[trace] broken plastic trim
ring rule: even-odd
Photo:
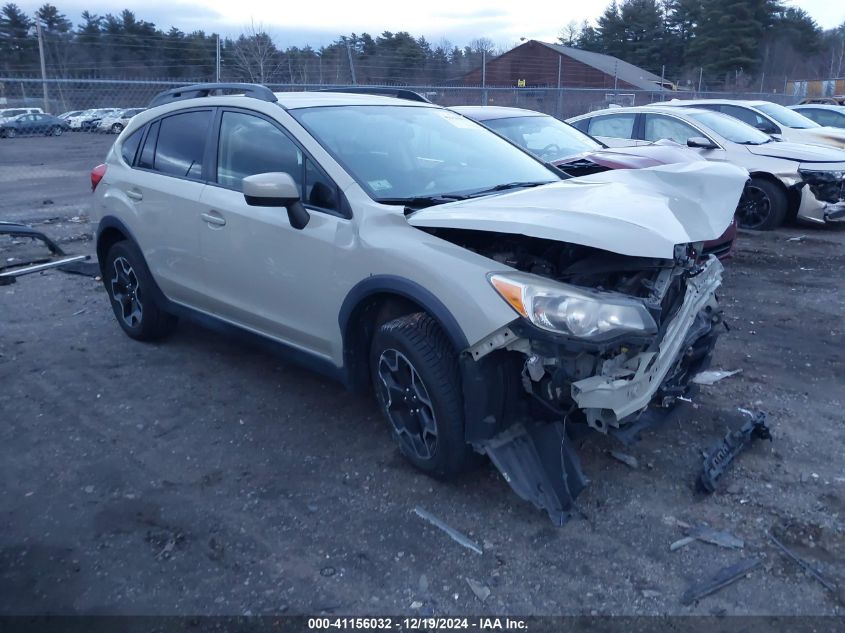
[[[747,422],[740,430],[730,432],[705,455],[703,470],[698,481],[700,488],[709,493],[715,492],[717,485],[717,481],[736,457],[751,444],[754,439],[764,439],[773,440],[770,430],[766,424],[766,415],[762,412],[757,412],[753,419]]]
[[[578,457],[566,435],[565,425],[558,421],[550,423],[516,423],[498,435],[480,444],[480,448],[487,454],[517,495],[547,512],[552,522],[563,527],[575,508],[574,500],[589,483],[582,471]]]
[[[66,255],[58,245],[44,233],[26,225],[8,222],[0,222],[0,235],[9,235],[13,237],[24,237],[41,241],[49,251],[52,257],[46,257],[19,263],[12,266],[0,266],[0,286],[14,283],[18,276],[35,273],[54,268],[63,268],[89,259],[89,255]]]

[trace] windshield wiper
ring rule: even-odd
[[[403,205],[410,208],[422,208],[466,199],[468,196],[457,194],[437,194],[428,196],[415,196],[400,198],[377,198],[376,201],[382,204],[395,205]]]
[[[500,184],[490,188],[476,191],[466,197],[473,198],[507,190],[522,188],[529,188],[552,183],[557,181],[526,181],[524,182],[513,182]]]

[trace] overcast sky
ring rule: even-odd
[[[176,26],[184,31],[201,30],[234,36],[253,20],[274,36],[280,46],[311,44],[314,48],[328,43],[340,34],[367,32],[374,36],[384,31],[408,31],[415,35],[423,35],[436,45],[444,38],[460,46],[477,37],[488,37],[501,46],[511,46],[522,38],[554,41],[562,28],[571,21],[596,20],[610,0],[426,0],[422,2],[410,0],[323,0],[318,2],[251,0],[128,0],[124,3],[113,0],[52,0],[76,25],[84,9],[100,14],[118,13],[124,6],[134,11],[138,17],[153,22],[161,28]],[[845,3],[840,0],[787,0],[787,4],[805,9],[824,29],[837,26],[845,21]],[[16,0],[29,14],[42,4],[44,0]]]

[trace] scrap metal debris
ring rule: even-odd
[[[688,529],[687,536],[672,543],[669,547],[670,551],[675,551],[697,540],[703,542],[727,548],[736,549],[741,549],[745,546],[743,540],[727,532],[716,530],[705,525]]]
[[[701,385],[712,385],[719,381],[742,372],[742,369],[732,370],[733,371],[721,370],[711,370],[703,371],[695,375],[691,380],[691,382]]]
[[[472,591],[479,600],[484,603],[490,595],[491,591],[489,587],[471,578],[466,577],[466,581]]]
[[[757,412],[753,419],[749,420],[740,430],[730,432],[705,455],[703,469],[698,481],[700,488],[709,493],[715,492],[718,479],[737,456],[751,444],[754,439],[764,439],[773,440],[770,430],[766,424],[766,415],[762,412]]]
[[[803,559],[789,549],[771,532],[768,533],[769,537],[772,543],[786,556],[798,565],[804,572],[813,577],[829,591],[834,594],[838,594],[838,587],[830,581],[825,578],[820,572]]]
[[[744,548],[744,541],[730,533],[713,529],[707,526],[702,526],[693,530],[690,536],[700,541],[727,548],[740,549]]]
[[[415,507],[414,511],[418,516],[427,521],[444,532],[459,544],[479,554],[483,553],[481,548],[474,542],[462,533],[447,524],[438,518],[419,507]]]
[[[638,460],[633,456],[618,451],[610,450],[609,453],[612,457],[628,466],[633,469],[638,469]]]
[[[691,586],[685,591],[681,598],[681,604],[689,605],[707,596],[712,594],[746,576],[750,572],[760,566],[765,558],[761,556],[752,556],[742,559],[734,564],[720,570],[710,579],[702,583],[698,583]]]

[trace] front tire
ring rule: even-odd
[[[443,330],[429,315],[421,312],[399,317],[380,326],[373,337],[370,356],[371,377],[379,405],[388,421],[402,453],[413,465],[432,476],[444,479],[454,477],[474,464],[474,453],[465,440],[463,406],[457,357]]]
[[[123,125],[119,124],[120,123],[116,123],[112,126],[111,131],[114,134],[119,134],[121,133],[123,129]]]
[[[55,126],[52,130],[52,135],[57,137],[62,135],[63,133],[63,128],[60,126]]]
[[[788,203],[786,193],[776,184],[763,178],[753,177],[745,187],[737,209],[736,216],[740,227],[757,230],[771,230],[780,226],[784,221],[787,213]]]
[[[122,241],[115,244],[110,248],[103,264],[103,280],[114,313],[119,325],[128,336],[136,340],[149,341],[161,339],[171,333],[176,323],[175,317],[169,314],[156,302],[154,290],[155,284],[139,249],[132,242]]]

